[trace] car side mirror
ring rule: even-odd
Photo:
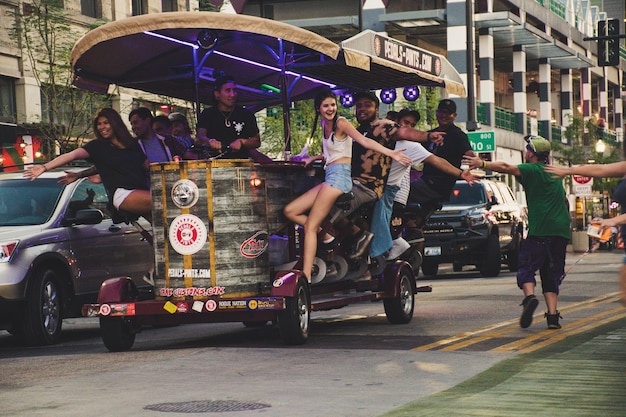
[[[80,225],[84,225],[88,224],[92,225],[101,223],[104,219],[104,215],[101,210],[97,209],[84,209],[78,211],[74,217],[65,217],[62,221],[62,226]]]

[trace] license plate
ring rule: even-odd
[[[424,256],[440,256],[441,254],[441,247],[425,247],[424,250]]]

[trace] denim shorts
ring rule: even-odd
[[[334,164],[325,166],[325,183],[333,187],[338,189],[344,193],[350,192],[352,188],[351,165],[342,163],[338,163]]]

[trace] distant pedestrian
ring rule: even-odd
[[[539,302],[535,295],[536,280],[535,273],[540,272],[543,293],[547,308],[545,315],[549,329],[560,329],[560,314],[557,308],[559,289],[563,279],[567,245],[571,237],[570,220],[566,196],[562,181],[547,172],[544,168],[549,161],[551,148],[550,142],[539,136],[526,136],[525,163],[514,165],[496,161],[490,162],[481,160],[478,156],[465,156],[464,161],[472,168],[480,168],[515,175],[524,187],[528,206],[528,221],[529,225],[528,236],[522,243],[519,255],[519,269],[517,273],[517,282],[525,297],[521,304],[523,308],[520,320],[520,327],[526,328],[531,325],[534,312]]]

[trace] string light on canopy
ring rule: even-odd
[[[340,96],[340,101],[342,105],[343,106],[347,108],[348,108],[354,105],[354,97],[352,93],[345,93]]]
[[[404,98],[408,101],[414,101],[418,99],[420,95],[420,90],[418,86],[408,86],[404,88],[403,93]]]
[[[380,96],[381,101],[386,104],[390,104],[394,102],[396,99],[396,90],[394,89],[385,89],[381,91]]]

